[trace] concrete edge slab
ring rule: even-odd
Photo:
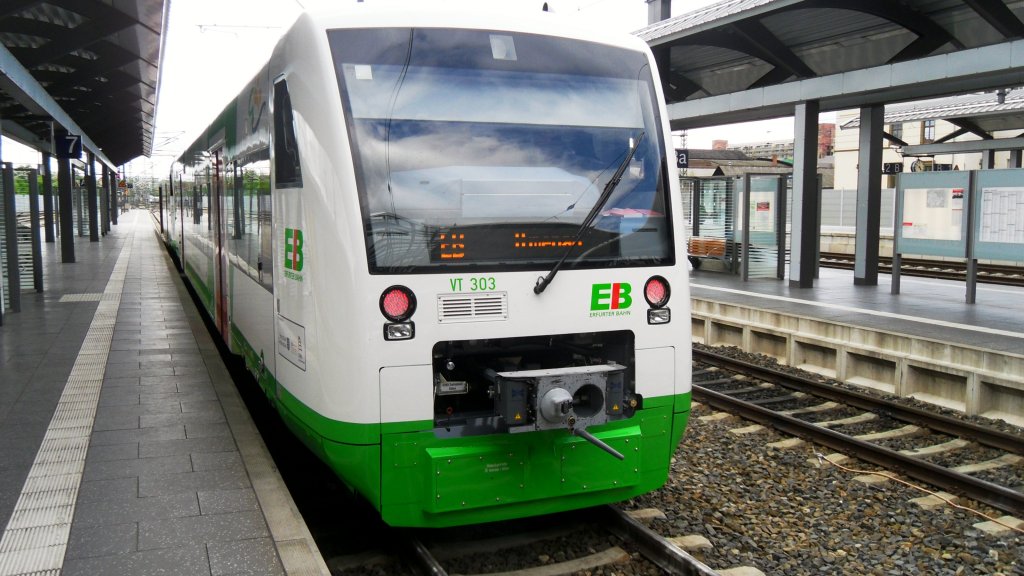
[[[287,574],[293,574],[330,576],[330,572],[307,526],[283,481],[262,439],[255,431],[255,426],[221,359],[200,315],[167,254],[163,253],[164,261],[182,300],[184,309],[194,333],[218,397],[223,406],[228,425],[239,449],[243,464],[249,476],[279,557]]]

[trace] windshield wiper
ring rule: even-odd
[[[601,194],[579,227],[570,245],[562,256],[545,276],[539,277],[533,291],[538,295],[542,293],[551,282],[561,267],[577,245],[580,238],[606,203],[621,180],[624,173],[644,137],[645,132],[641,130],[634,145],[629,149],[627,155],[606,184]]]

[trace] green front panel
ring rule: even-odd
[[[468,508],[475,508],[519,501],[525,498],[526,466],[527,452],[523,446],[474,446],[466,448],[456,447],[428,448],[426,452],[426,460],[430,465],[431,491],[433,498],[426,501],[432,512],[443,512]],[[414,462],[420,459],[420,454],[411,454]],[[396,458],[396,471],[401,469]]]
[[[321,457],[346,484],[365,498],[377,509],[381,509],[381,448],[379,444],[367,445],[355,445],[324,441],[323,445],[324,453]]]
[[[620,461],[599,448],[582,439],[568,436],[557,441],[558,448],[556,455],[561,461],[559,480],[562,494],[569,494],[611,489],[639,484],[642,478],[641,460],[648,450],[654,448],[657,442],[649,442],[647,438],[641,438],[641,428],[636,425],[606,432],[600,436],[601,440],[623,455],[624,459]]]
[[[620,501],[660,488],[667,479],[670,460],[683,433],[690,412],[674,410],[690,406],[690,394],[645,399],[644,408],[631,418],[587,429],[624,455],[622,461],[564,430],[442,438],[436,437],[431,420],[378,424],[356,424],[330,420],[311,409],[281,387],[268,372],[259,370],[261,360],[241,333],[233,326],[232,337],[290,429],[346,483],[380,511],[383,519],[391,525],[440,527],[470,524],[555,512]]]
[[[411,526],[452,526],[548,513],[618,501],[659,488],[666,480],[670,458],[682,429],[673,425],[676,418],[685,421],[687,414],[672,414],[673,398],[667,398],[664,406],[645,409],[630,419],[587,429],[624,455],[621,461],[586,441],[563,430],[437,439],[432,431],[382,435],[382,516],[389,524]]]

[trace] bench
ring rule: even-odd
[[[699,269],[701,264],[702,259],[711,259],[726,260],[726,241],[724,238],[704,237],[689,237],[687,246],[688,258],[694,269]]]

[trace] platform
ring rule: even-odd
[[[142,210],[121,215],[121,223],[97,243],[76,237],[76,264],[61,264],[56,244],[44,248],[45,292],[22,294],[22,312],[5,315],[0,331],[0,520],[5,528],[0,541],[0,576],[26,573],[75,575],[116,574],[329,574],[195,308],[157,238],[151,216]]]
[[[891,295],[891,275],[880,275],[878,286],[855,286],[852,271],[822,269],[813,289],[790,288],[789,282],[775,279],[754,279],[744,282],[736,275],[700,270],[691,272],[692,325],[694,341],[714,345],[729,345],[772,356],[780,362],[855,384],[902,396],[910,396],[948,408],[1024,424],[1024,288],[979,284],[976,304],[965,303],[965,283],[902,276],[900,295]]]

